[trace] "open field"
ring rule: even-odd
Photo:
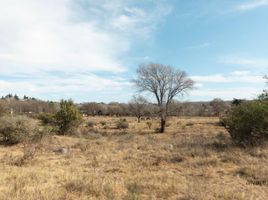
[[[218,118],[170,118],[167,125],[166,134],[156,134],[154,130],[158,127],[158,120],[144,120],[137,124],[136,118],[125,118],[129,124],[129,128],[125,130],[116,129],[116,122],[120,118],[104,117],[91,117],[86,119],[87,126],[80,128],[81,137],[53,136],[42,140],[39,144],[27,146],[21,145],[6,147],[0,145],[0,199],[54,200],[77,199],[123,199],[127,200],[142,199],[174,199],[178,200],[235,199],[240,200],[253,199],[268,200],[268,147],[263,147],[248,149],[243,149],[233,146],[225,129],[218,125]]]

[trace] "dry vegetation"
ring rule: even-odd
[[[77,199],[122,199],[126,200],[143,199],[174,199],[179,200],[224,199],[235,199],[239,200],[250,199],[268,199],[268,147],[262,147],[247,149],[242,149],[232,145],[228,134],[224,128],[218,125],[218,118],[169,118],[165,134],[158,134],[154,131],[159,125],[157,120],[144,120],[137,124],[136,118],[125,118],[129,126],[118,129],[119,118],[105,117],[88,117],[76,133],[77,137],[59,136],[44,137],[38,144],[20,144],[13,146],[0,146],[0,199],[54,200]]]

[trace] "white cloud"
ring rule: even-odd
[[[268,59],[260,58],[247,58],[235,56],[226,56],[219,58],[219,62],[224,64],[233,65],[249,68],[266,69],[268,69]]]
[[[250,1],[249,1],[245,3],[240,4],[235,8],[238,10],[244,11],[251,10],[264,6],[268,6],[268,0],[252,0]]]
[[[3,95],[10,93],[17,94],[21,96],[25,94],[36,97],[44,98],[47,99],[58,100],[64,97],[69,96],[68,98],[72,98],[78,101],[82,101],[76,97],[84,97],[89,96],[93,97],[97,94],[102,94],[106,93],[111,92],[111,87],[113,93],[120,93],[128,87],[130,83],[126,80],[119,77],[104,78],[93,74],[69,74],[65,75],[54,75],[38,76],[34,78],[26,77],[19,79],[11,81],[5,80],[0,81],[0,94]]]
[[[92,0],[60,0],[56,1],[52,0],[8,0],[10,1],[0,0],[0,77],[6,78],[0,82],[0,93],[3,94],[11,92],[20,92],[44,95],[44,94],[57,93],[67,94],[71,91],[76,92],[80,92],[93,89],[98,91],[102,90],[121,88],[126,84],[121,81],[115,80],[112,76],[118,77],[126,74],[117,74],[127,71],[127,67],[123,63],[122,58],[128,53],[134,41],[134,37],[144,38],[146,41],[163,17],[170,13],[170,7],[159,2],[145,1],[150,7],[142,7],[133,3],[131,0],[116,0],[110,1],[102,0],[98,1]],[[47,74],[48,72],[57,74],[66,73],[73,74],[72,77],[51,76]],[[99,73],[104,71],[111,75],[104,78],[93,74]],[[84,76],[76,74],[89,74]],[[22,77],[28,79],[22,81]],[[37,81],[35,77],[41,78]]]
[[[235,71],[231,73],[223,75],[224,74],[219,74],[200,76],[191,76],[192,79],[197,82],[206,83],[262,83],[264,82],[263,77],[262,75],[252,75],[248,74],[251,72],[247,71]]]
[[[215,98],[215,97],[220,98],[226,100],[232,100],[233,98],[244,99],[253,99],[257,97],[262,91],[263,90],[253,87],[233,87],[235,88],[223,89],[212,89],[206,88],[208,89],[193,90],[190,94],[192,97],[200,100],[211,100]]]
[[[204,87],[197,87],[197,90],[193,90],[190,94],[193,99],[204,100],[210,100],[217,97],[227,100],[230,100],[234,98],[239,98],[252,99],[257,97],[261,93],[264,86],[265,81],[262,75],[255,74],[250,71],[234,71],[230,73],[226,74],[219,74],[199,76],[190,76],[199,86],[200,83]],[[221,84],[225,86],[224,87],[220,87]],[[215,88],[215,83],[217,85]]]

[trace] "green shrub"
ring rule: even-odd
[[[56,121],[55,116],[55,114],[49,113],[41,113],[38,115],[38,119],[42,121],[41,122],[44,124],[42,125],[55,125]]]
[[[77,127],[81,124],[82,120],[82,115],[74,104],[72,100],[67,100],[69,101],[63,100],[61,100],[60,105],[60,110],[56,113],[55,117],[56,121],[56,125],[58,126],[60,135],[61,134],[64,134],[68,132],[72,129]]]
[[[42,133],[38,128],[36,121],[28,117],[24,116],[13,116],[15,117],[8,116],[4,116],[0,118],[0,140],[3,144],[7,145],[11,145],[16,144],[22,142],[28,142],[35,141],[41,138],[42,137]]]
[[[117,121],[116,126],[117,129],[127,129],[129,126],[128,121],[127,123],[126,119],[121,119]]]
[[[237,106],[232,108],[231,112],[223,119],[223,123],[229,132],[231,136],[235,143],[245,146],[252,145],[258,145],[268,139],[268,103],[261,101],[254,101],[250,102],[244,102]]]

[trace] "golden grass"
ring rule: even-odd
[[[125,130],[116,130],[116,122],[120,119],[109,117],[91,117],[86,119],[85,125],[93,123],[90,127],[81,127],[78,133],[83,134],[83,137],[54,136],[43,140],[29,157],[26,156],[33,151],[32,147],[20,145],[8,147],[0,146],[0,199],[50,200],[119,199],[129,200],[138,199],[159,199],[194,200],[220,199],[224,200],[235,199],[239,200],[254,199],[268,199],[268,148],[241,149],[233,146],[226,131],[221,127],[217,125],[218,118],[171,118],[168,122],[167,133],[158,135],[155,130],[158,126],[158,121],[150,120],[153,127],[149,128],[146,119],[138,124],[135,118],[125,118],[129,123],[129,128]],[[63,147],[69,151],[55,151]],[[24,159],[22,163],[16,164],[17,160]]]

